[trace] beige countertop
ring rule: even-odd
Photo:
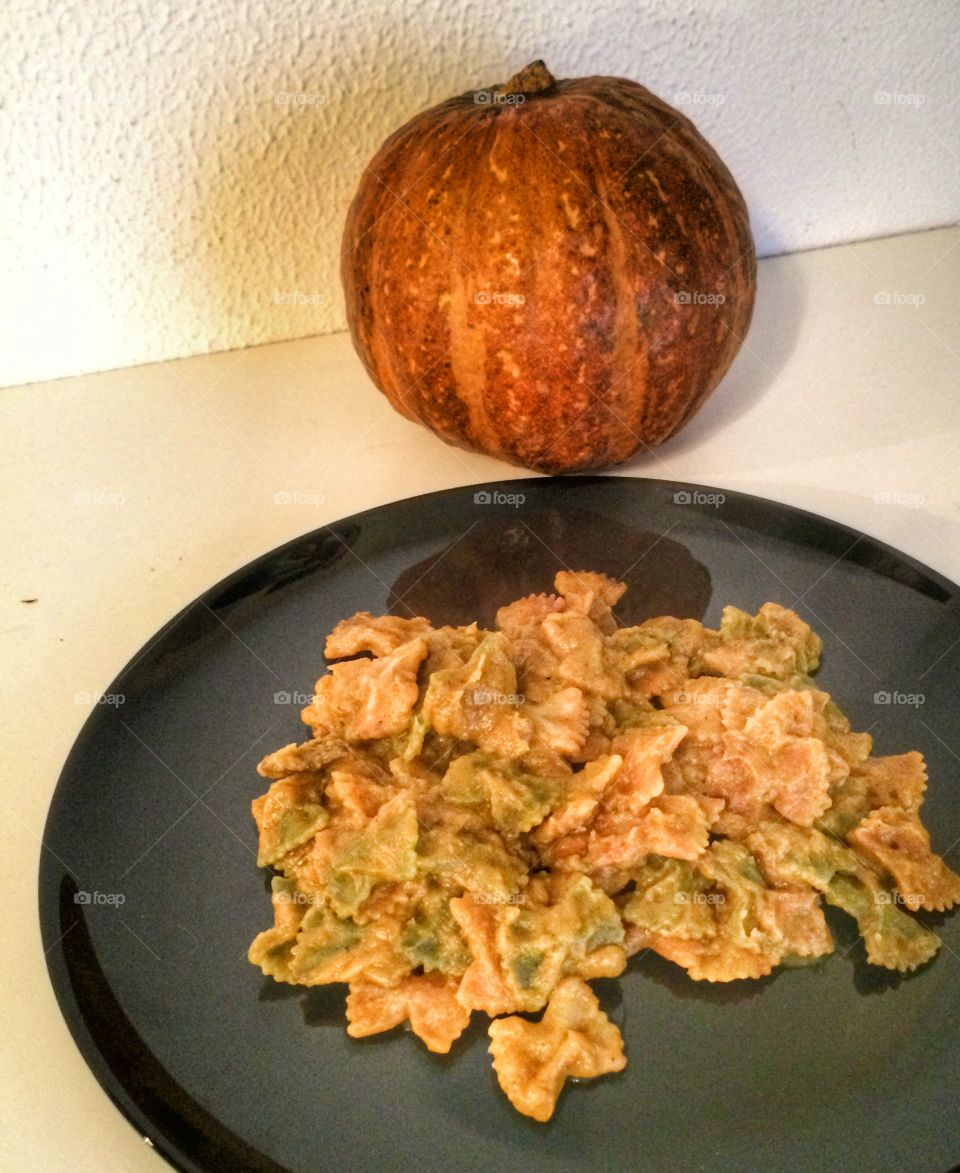
[[[459,452],[396,414],[371,386],[344,334],[5,390],[0,398],[6,452],[2,467],[4,552],[0,598],[4,677],[2,740],[7,800],[0,857],[7,896],[0,972],[5,1064],[0,1083],[0,1169],[97,1172],[159,1169],[160,1161],[112,1107],[72,1043],[47,979],[37,919],[36,882],[44,819],[63,762],[90,709],[78,696],[97,695],[168,618],[223,576],[274,546],[332,520],[400,498],[459,485],[532,475],[493,459]],[[841,521],[912,554],[956,582],[960,570],[960,228],[952,228],[761,261],[755,322],[734,369],[702,411],[678,437],[616,472],[620,475],[686,480],[770,497]]]

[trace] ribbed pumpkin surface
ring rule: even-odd
[[[661,443],[685,422],[725,374],[749,326],[755,291],[755,256],[745,203],[728,169],[688,119],[632,80],[593,77],[555,82],[539,61],[479,101],[473,90],[417,115],[387,140],[367,168],[348,214],[343,241],[342,274],[353,341],[372,378],[397,409],[453,443],[550,472],[602,467],[624,461],[639,449]]]

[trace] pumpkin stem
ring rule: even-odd
[[[531,95],[545,92],[556,84],[556,80],[547,68],[542,60],[538,59],[526,66],[517,73],[506,83],[496,88],[496,93],[507,94],[520,94]]]

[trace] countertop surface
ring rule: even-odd
[[[4,548],[2,588],[4,818],[0,856],[6,891],[0,1002],[4,1007],[0,1169],[89,1171],[159,1170],[163,1163],[112,1107],[73,1045],[47,979],[37,917],[36,882],[44,820],[63,762],[96,697],[165,621],[221,577],[284,541],[359,510],[442,488],[532,475],[497,460],[455,450],[395,413],[371,385],[344,334],[9,389],[0,395],[5,457],[1,468]],[[675,479],[770,497],[835,519],[906,551],[956,582],[960,576],[960,228],[950,228],[761,261],[755,320],[733,370],[694,420],[674,440],[614,471],[618,475]]]

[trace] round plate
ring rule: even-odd
[[[298,716],[323,668],[322,639],[338,620],[359,610],[425,615],[437,622],[490,622],[499,604],[550,587],[557,568],[594,569],[628,581],[630,589],[619,610],[625,623],[664,613],[718,622],[724,603],[753,611],[768,599],[796,609],[824,639],[819,685],[833,694],[856,728],[872,731],[878,755],[920,748],[932,778],[923,814],[941,853],[960,838],[958,601],[960,589],[929,569],[859,533],[785,506],[729,492],[657,481],[580,477],[526,480],[452,490],[375,509],[297,539],[228,578],[181,612],[134,659],[95,707],[66,764],[49,812],[40,877],[40,918],[52,982],[75,1040],[103,1087],[132,1123],[175,1165],[186,1170],[580,1170],[588,1164],[617,1169],[940,1171],[960,1156],[960,917],[927,917],[945,944],[932,964],[907,979],[868,966],[851,921],[831,916],[837,951],[817,966],[722,986],[697,983],[652,953],[635,960],[620,980],[595,983],[604,1006],[623,1031],[630,1063],[624,1073],[565,1090],[552,1123],[539,1126],[515,1112],[495,1084],[481,1015],[448,1057],[436,1057],[402,1030],[358,1043],[345,1034],[343,985],[302,990],[266,980],[244,957],[254,935],[272,922],[266,874],[255,867],[256,834],[249,803],[267,787],[254,768],[263,753],[308,735]]]

